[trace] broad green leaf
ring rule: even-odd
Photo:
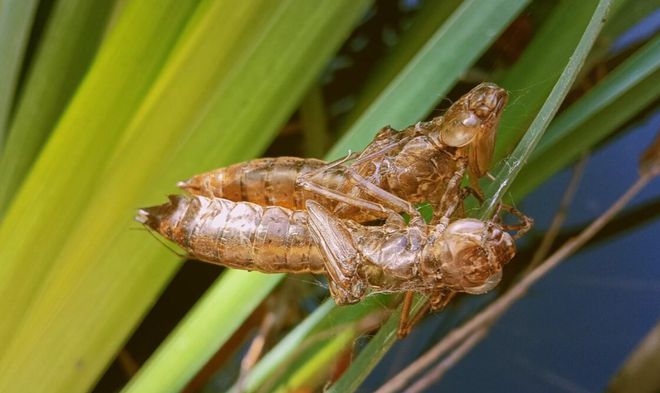
[[[101,0],[92,2],[83,0],[63,0],[55,3],[45,31],[42,35],[38,48],[19,98],[11,124],[4,151],[0,156],[0,218],[43,145],[88,68],[111,13],[114,0]]]
[[[10,209],[0,223],[0,299],[0,307],[3,311],[3,322],[0,326],[0,347],[4,349],[10,336],[22,318],[38,288],[78,221],[96,185],[103,180],[101,171],[121,135],[158,73],[194,4],[186,1],[185,7],[175,0],[136,2],[128,5],[122,19],[103,45],[93,66],[83,85],[72,101],[45,149],[29,175]]]
[[[346,155],[348,150],[358,151],[368,144],[376,133],[385,125],[390,125],[397,129],[421,120],[447,92],[454,84],[460,76],[490,45],[517,14],[524,8],[528,1],[524,0],[495,0],[486,2],[475,0],[467,0],[460,5],[396,75],[381,90],[355,121],[351,123],[347,132],[328,154],[327,158],[334,159]],[[418,42],[413,40],[413,46]]]
[[[179,264],[173,256],[144,232],[130,230],[135,209],[143,204],[162,203],[163,196],[179,180],[206,169],[245,159],[258,153],[267,145],[365,9],[367,2],[329,2],[319,5],[301,0],[248,2],[210,1],[198,5],[177,40],[176,45],[155,82],[134,112],[96,174],[95,192],[86,202],[72,227],[54,257],[53,266],[5,353],[0,373],[0,382],[8,386],[24,386],[30,383],[38,389],[73,391],[87,390]],[[244,271],[233,274],[233,286],[249,288],[252,275]],[[209,319],[205,331],[214,330],[212,322],[235,317],[230,308],[216,310],[219,318]],[[169,368],[162,368],[158,367],[153,374],[158,381],[171,377]],[[135,9],[125,11],[138,26],[145,22]],[[72,139],[84,137],[85,130],[67,130]],[[262,285],[275,284],[279,276],[265,276]],[[61,154],[54,162],[61,164],[67,157]],[[215,349],[197,345],[210,355]],[[67,113],[77,110],[75,99]],[[53,207],[49,199],[38,202]],[[49,368],[48,364],[59,364],[58,370]],[[32,377],[37,372],[41,375],[36,383]],[[8,222],[17,204],[9,211]],[[169,341],[181,342],[186,336]],[[54,146],[49,142],[45,154]],[[122,30],[120,20],[115,30]],[[186,381],[176,380],[177,387]]]
[[[32,25],[38,4],[38,0],[2,0],[0,4],[0,55],[0,101],[0,155],[2,155],[6,133],[10,119],[17,87]]]

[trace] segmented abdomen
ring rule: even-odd
[[[297,210],[304,210],[304,201],[308,198],[314,199],[330,208],[335,204],[314,194],[310,194],[296,186],[296,181],[300,175],[320,168],[327,163],[317,159],[306,159],[294,157],[279,157],[277,158],[260,158],[218,169],[195,176],[184,182],[180,182],[178,186],[191,194],[228,199],[232,201],[245,201],[254,203],[264,206],[279,206]],[[321,180],[322,184],[332,187],[343,181],[339,174],[329,173]]]
[[[307,229],[307,213],[275,206],[265,207],[245,202],[233,202],[225,199],[209,198],[202,196],[193,196],[171,195],[167,204],[141,209],[136,219],[179,245],[193,257],[197,259],[238,269],[258,271],[268,273],[286,272],[303,273],[324,273],[323,260]]]

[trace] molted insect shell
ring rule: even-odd
[[[423,258],[423,271],[435,270],[435,277],[444,285],[455,290],[475,294],[479,294],[489,291],[499,283],[502,274],[501,270],[503,265],[512,259],[515,254],[515,245],[511,236],[495,225],[490,226],[481,221],[473,219],[461,219],[452,223],[442,232],[442,236],[426,247],[431,247],[432,258]]]

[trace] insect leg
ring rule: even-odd
[[[407,313],[407,315],[404,321],[403,317],[403,313],[397,332],[397,336],[401,339],[407,336],[411,332],[413,327],[428,313],[431,307],[431,302],[427,300],[421,308],[411,317]],[[412,300],[414,293],[412,292],[406,292],[406,298],[410,293],[410,298],[412,302]]]
[[[360,301],[362,297],[358,297],[353,295],[331,279],[328,279],[328,286],[332,297],[337,305],[347,305],[356,303]]]
[[[350,155],[345,158],[345,159],[334,162],[316,171],[301,175],[297,180],[297,184],[306,191],[310,191],[326,198],[334,200],[363,209],[376,212],[386,216],[397,215],[397,212],[378,203],[347,195],[339,191],[331,189],[313,180],[314,176],[333,168],[338,165],[343,161],[349,159]]]
[[[352,178],[358,182],[357,186],[389,205],[385,207],[381,204],[357,197],[347,195],[346,193],[331,189],[315,180],[321,175],[333,169],[358,156],[357,153],[350,153],[345,157],[330,163],[318,169],[302,175],[297,179],[297,185],[306,190],[330,199],[363,209],[388,215],[397,214],[391,207],[408,212],[412,216],[420,214],[410,204],[395,196],[383,190],[360,176]],[[367,162],[384,155],[388,152],[407,142],[411,138],[403,138],[395,142],[386,145],[374,152],[370,152],[367,154],[362,153],[349,167],[344,167],[342,170],[352,175],[357,175],[352,167]],[[368,189],[365,189],[365,184]]]
[[[500,211],[504,210],[509,212],[519,220],[519,224],[513,225],[500,225],[505,231],[517,231],[513,238],[518,239],[528,232],[533,226],[534,220],[523,213],[511,205],[499,202],[495,216],[498,216]],[[471,187],[465,187],[466,191],[472,194],[482,204],[484,200],[483,196],[476,190]]]
[[[361,262],[361,256],[354,243],[349,229],[342,221],[331,215],[329,211],[315,201],[307,200],[306,205],[309,217],[309,226],[311,235],[325,257],[324,263],[329,279],[329,285],[333,296],[338,304],[350,304],[358,301],[365,295],[366,287],[362,281],[357,275],[357,268]]]
[[[423,225],[424,221],[421,217],[421,215],[410,202],[406,201],[391,193],[386,191],[370,182],[360,175],[352,168],[346,168],[347,172],[352,179],[356,182],[356,186],[360,188],[368,194],[387,204],[389,206],[400,211],[402,211],[410,215],[411,219],[411,223],[416,222]]]
[[[512,206],[505,204],[501,204],[500,207],[510,213],[514,216],[519,220],[519,224],[515,225],[502,225],[503,230],[515,230],[516,232],[513,238],[516,239],[520,238],[532,228],[534,222],[532,218],[527,216]]]
[[[439,289],[441,290],[434,291],[428,294],[429,298],[422,307],[422,308],[418,310],[412,318],[407,319],[405,325],[401,320],[397,334],[400,339],[408,335],[412,329],[430,310],[435,311],[441,310],[452,300],[456,293],[445,289]],[[411,302],[412,300],[412,292],[411,294]],[[406,296],[408,296],[407,292]]]
[[[402,338],[408,334],[409,328],[408,324],[410,311],[412,303],[414,296],[414,292],[409,291],[405,293],[402,307],[399,325],[397,332],[397,337]]]
[[[439,209],[436,208],[433,213],[434,217],[433,218],[432,224],[441,224],[448,225],[450,217],[454,214],[455,211],[464,200],[466,198],[466,194],[461,187],[461,183],[467,167],[467,161],[464,159],[459,159],[457,169],[448,182],[444,193],[440,203]]]
[[[432,311],[438,311],[442,309],[453,299],[456,294],[456,292],[444,289],[443,289],[432,292],[429,296],[429,299]]]

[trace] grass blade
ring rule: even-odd
[[[291,385],[289,381],[297,379],[301,382],[307,382],[314,379],[312,374],[320,369],[307,368],[307,376],[295,372],[298,368],[305,364],[317,355],[316,351],[324,347],[329,338],[345,328],[352,329],[371,314],[377,312],[387,312],[391,309],[392,297],[384,295],[375,295],[367,298],[361,303],[338,308],[332,299],[327,300],[282,340],[258,362],[246,378],[242,387],[235,385],[229,391],[235,393],[242,392],[247,393],[268,390],[273,386],[278,386],[288,383],[289,388],[302,385]],[[335,353],[339,350],[338,342],[329,344]],[[292,377],[297,373],[297,378]]]
[[[296,326],[291,332],[262,358],[246,376],[241,386],[235,385],[228,391],[232,393],[248,393],[255,392],[261,386],[279,370],[283,364],[289,363],[296,352],[296,349],[302,346],[307,338],[311,336],[314,331],[318,331],[319,324],[334,308],[334,302],[328,299],[303,321]]]
[[[605,21],[611,1],[607,0],[600,0],[595,10],[588,25],[568,61],[561,75],[524,136],[514,151],[503,163],[495,176],[495,180],[489,185],[485,192],[488,199],[480,208],[479,217],[485,219],[491,216],[500,200],[508,190],[511,184],[528,159],[552,119],[559,109],[561,103],[568,93],[579,72]]]
[[[0,3],[0,52],[3,56],[0,56],[0,155],[2,154],[7,128],[9,124],[17,86],[23,64],[24,56],[37,7],[39,2],[35,0],[5,0]]]
[[[5,150],[0,159],[0,218],[41,148],[86,71],[96,51],[98,43],[103,33],[115,0],[104,0],[92,2],[81,0],[65,0],[56,3],[43,36],[18,101],[6,143]]]
[[[147,362],[125,388],[123,392],[147,392],[180,391],[185,385],[205,363],[207,358],[198,355],[221,346],[231,335],[260,303],[262,298],[268,295],[278,282],[265,274],[251,273],[248,286],[243,278],[244,272],[230,270],[225,272],[216,284],[203,297],[161,346],[157,353]],[[244,299],[240,301],[227,301],[227,299]],[[185,333],[194,329],[195,335]],[[234,318],[226,318],[229,313]],[[160,362],[156,367],[153,362]]]
[[[327,373],[319,373],[319,370],[326,370],[345,349],[352,343],[357,332],[353,331],[353,327],[349,326],[329,339],[328,343],[318,348],[313,348],[314,356],[306,359],[303,363],[298,366],[293,368],[294,371],[277,387],[273,391],[279,393],[284,393],[291,392],[293,387],[302,387],[309,386],[313,391],[313,387],[323,384],[325,382]]]
[[[348,150],[358,151],[368,144],[382,126],[389,124],[396,128],[407,126],[424,117],[454,84],[459,77],[490,45],[517,14],[524,8],[528,1],[524,0],[495,0],[486,2],[474,0],[467,0],[460,5],[407,64],[380,92],[378,96],[350,126],[348,130],[338,143],[333,147],[326,158],[333,159],[346,155]]]
[[[305,157],[322,157],[329,144],[328,120],[325,111],[322,91],[319,86],[316,86],[308,92],[299,109],[300,117],[300,122],[303,128],[304,148]]]
[[[620,127],[625,122],[660,96],[660,38],[656,38],[639,50],[609,74],[592,89],[557,117],[550,126],[528,163],[519,175],[518,180],[512,185],[511,192],[516,199],[521,198],[555,173],[576,159],[585,151],[590,149]]]
[[[354,360],[350,367],[335,384],[334,383],[326,393],[356,392],[360,386],[382,358],[397,340],[396,331],[398,327],[400,317],[399,313],[394,313],[386,322],[369,342],[367,346],[361,351],[359,356]],[[418,302],[417,306],[422,305]]]
[[[556,5],[520,58],[497,83],[509,90],[510,96],[509,102],[501,119],[493,162],[498,162],[509,155],[531,124],[564,70],[568,58],[575,51],[575,44],[582,36],[597,5],[597,0],[589,0],[577,2],[563,0]]]

